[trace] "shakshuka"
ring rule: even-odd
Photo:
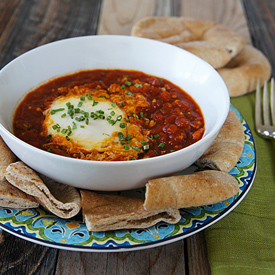
[[[200,140],[204,133],[204,119],[198,104],[184,91],[165,79],[145,74],[137,71],[115,70],[92,70],[83,71],[55,79],[44,84],[27,94],[16,110],[13,122],[14,134],[22,140],[36,147],[49,152],[69,157],[89,160],[104,161],[121,161],[148,158],[170,153],[188,146]]]

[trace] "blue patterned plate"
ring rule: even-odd
[[[166,244],[185,238],[202,230],[213,224],[222,218],[234,209],[242,200],[246,195],[251,187],[256,173],[256,159],[255,146],[251,132],[246,122],[239,112],[232,105],[231,107],[236,113],[242,123],[245,135],[245,143],[243,152],[241,157],[237,164],[230,172],[237,180],[239,184],[240,190],[239,194],[227,200],[216,204],[186,209],[181,209],[181,219],[177,224],[173,225],[162,222],[145,229],[120,230],[103,232],[88,232],[81,216],[66,220],[59,218],[42,208],[24,210],[7,208],[0,208],[0,227],[11,234],[38,244],[61,249],[89,252],[112,252],[144,249]],[[143,196],[144,189],[130,191],[125,191],[125,195],[130,195]],[[197,166],[193,166],[188,169],[188,172],[197,170]]]

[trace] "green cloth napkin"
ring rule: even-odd
[[[253,184],[247,195],[243,200],[232,212],[212,226],[205,230],[205,234],[211,271],[213,275],[218,274],[240,274],[244,275],[263,274],[275,274],[275,140],[268,140],[260,137],[255,133],[254,118],[255,92],[241,97],[231,99],[231,104],[238,109],[250,127],[255,141],[256,149],[257,173]]]

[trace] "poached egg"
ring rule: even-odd
[[[65,145],[69,142],[74,144],[78,148],[87,151],[94,149],[100,150],[111,136],[117,137],[117,133],[122,132],[125,136],[126,132],[125,113],[114,103],[104,97],[92,97],[89,95],[82,96],[76,95],[67,95],[65,96],[61,96],[55,99],[44,113],[45,119],[43,123],[43,127],[46,131],[47,135],[52,137],[58,145]]]

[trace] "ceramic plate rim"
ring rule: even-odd
[[[148,243],[133,244],[122,246],[99,247],[69,244],[48,241],[48,240],[39,239],[36,237],[26,235],[4,224],[0,220],[0,228],[9,233],[13,235],[28,241],[41,245],[58,249],[74,251],[83,252],[122,252],[139,250],[151,248],[169,244],[176,241],[189,237],[201,231],[214,224],[229,214],[232,210],[236,208],[245,197],[249,191],[253,184],[256,175],[257,169],[257,161],[255,143],[252,133],[249,126],[243,117],[238,110],[231,105],[231,109],[235,110],[239,115],[246,127],[249,132],[250,139],[254,146],[255,157],[254,158],[254,167],[249,182],[238,197],[229,205],[219,213],[214,216],[207,221],[195,228],[190,229],[188,232],[184,232],[162,239],[148,242]]]

